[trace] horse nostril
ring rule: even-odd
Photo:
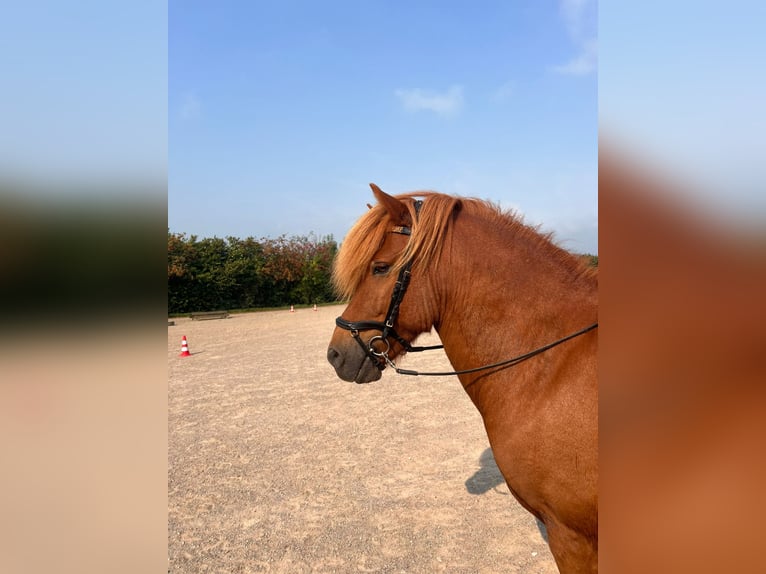
[[[342,361],[340,354],[334,347],[328,347],[327,358],[331,365],[337,368]]]

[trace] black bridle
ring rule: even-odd
[[[394,327],[399,312],[399,308],[408,287],[411,275],[412,260],[409,260],[401,269],[394,287],[386,317],[384,322],[374,321],[349,321],[341,317],[336,317],[336,325],[344,330],[348,330],[365,353],[381,371],[388,365],[398,374],[416,376],[445,376],[467,374],[497,368],[512,366],[576,337],[586,333],[598,327],[598,322],[592,324],[567,336],[516,357],[495,363],[465,370],[445,372],[421,372],[398,368],[388,356],[390,349],[389,337],[393,338],[408,352],[417,352],[443,348],[443,345],[425,346],[415,347],[397,333]],[[373,337],[365,344],[358,332],[366,330],[376,330],[382,333]],[[394,228],[392,232],[410,236],[412,228],[399,226]],[[416,200],[414,204],[416,218],[422,205],[422,200]],[[379,341],[385,346],[381,351],[375,350],[375,344]]]

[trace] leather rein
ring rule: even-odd
[[[349,331],[365,353],[381,371],[388,365],[398,374],[414,376],[447,376],[474,373],[490,369],[512,366],[567,341],[590,331],[598,327],[598,322],[557,340],[518,356],[499,362],[465,370],[442,372],[421,372],[398,368],[389,357],[390,346],[389,337],[393,338],[408,352],[418,352],[443,348],[443,345],[423,346],[413,346],[396,332],[394,325],[399,313],[399,309],[408,287],[411,275],[412,259],[401,268],[394,287],[386,317],[384,322],[374,321],[349,321],[339,316],[335,319],[338,327]],[[362,340],[359,331],[376,330],[382,334],[374,336],[365,344]],[[398,226],[393,229],[394,233],[410,236],[412,231],[409,227]],[[416,218],[419,213],[423,200],[416,200],[414,204]],[[377,351],[374,344],[380,341],[384,346],[383,350]]]

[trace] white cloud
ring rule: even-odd
[[[182,119],[189,120],[198,117],[201,113],[201,102],[194,92],[186,92],[183,96],[179,112]]]
[[[455,115],[461,109],[463,102],[463,87],[458,85],[452,85],[445,93],[441,93],[418,89],[399,89],[395,91],[395,95],[399,98],[406,110],[414,112],[424,110],[447,116]]]
[[[590,16],[595,16],[591,9],[595,10],[597,3],[593,0],[561,0],[560,5],[560,11],[570,37],[577,40],[590,35],[592,30],[587,29],[593,25],[589,20]]]
[[[565,64],[554,66],[553,70],[558,73],[566,75],[581,76],[587,75],[597,70],[598,61],[598,45],[597,40],[592,39],[583,43],[580,53]]]
[[[564,64],[553,66],[552,70],[563,75],[583,76],[596,72],[598,61],[597,22],[597,0],[561,0],[559,6],[560,13],[569,36],[578,51],[576,55]]]

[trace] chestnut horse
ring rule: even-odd
[[[334,331],[327,356],[341,380],[365,383],[379,379],[386,365],[403,374],[431,374],[398,369],[392,360],[407,351],[422,350],[410,344],[418,335],[435,329],[463,387],[481,415],[495,459],[510,490],[523,506],[546,525],[550,548],[561,573],[597,571],[598,525],[598,436],[597,337],[598,292],[597,271],[512,215],[485,201],[422,191],[392,197],[371,184],[377,203],[351,228],[336,258],[333,279],[339,295],[350,300]]]

